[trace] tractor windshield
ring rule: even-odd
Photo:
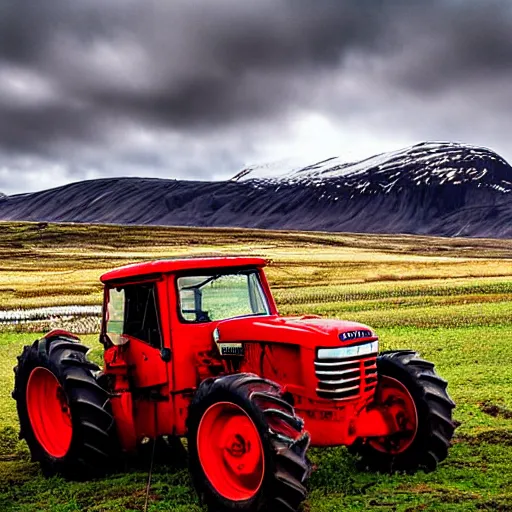
[[[256,270],[218,274],[202,275],[189,275],[177,278],[177,284],[179,295],[181,316],[185,321],[199,323],[222,320],[242,316],[269,315],[270,310]]]

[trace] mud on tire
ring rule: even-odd
[[[305,455],[310,441],[309,434],[304,431],[303,421],[295,415],[293,407],[283,399],[280,387],[276,384],[252,374],[237,374],[204,381],[199,388],[190,408],[187,422],[188,434],[189,463],[192,480],[201,499],[207,505],[210,512],[262,512],[296,512],[306,497],[305,483],[310,473],[310,467]],[[214,485],[207,475],[209,469],[203,465],[205,455],[201,451],[201,443],[209,442],[218,444],[222,435],[215,437],[215,431],[201,425],[210,412],[220,408],[222,417],[222,406],[231,411],[249,425],[261,442],[263,465],[259,486],[253,485],[253,493],[241,493],[238,499],[223,490],[230,489],[222,485]],[[215,460],[215,452],[207,451]],[[218,469],[222,469],[221,454]],[[229,481],[229,470],[225,477]]]
[[[394,455],[377,450],[367,441],[359,440],[348,449],[360,457],[359,466],[364,469],[389,472],[394,471],[414,472],[419,469],[427,471],[433,471],[439,463],[446,458],[455,427],[452,417],[452,412],[455,405],[446,391],[447,382],[438,375],[434,368],[434,364],[420,358],[417,352],[408,350],[383,352],[377,358],[378,374],[396,379],[405,386],[413,399],[417,414],[417,432],[411,445],[401,453]]]
[[[48,475],[59,473],[68,478],[86,478],[100,474],[109,467],[116,452],[115,429],[108,393],[96,381],[95,374],[100,368],[86,359],[87,346],[77,343],[78,339],[62,335],[37,340],[30,346],[25,346],[14,370],[15,376],[15,386],[12,395],[16,401],[20,424],[20,437],[25,439],[31,452],[32,460],[40,462],[43,472]],[[47,438],[41,441],[41,433],[46,436],[59,431],[52,427],[46,432],[43,418],[37,427],[37,415],[46,415],[46,421],[51,420],[51,416],[45,408],[48,404],[38,405],[39,400],[32,404],[31,413],[29,409],[27,387],[32,374],[33,378],[32,388],[37,387],[39,382],[48,382],[52,391],[56,390],[62,394],[70,424],[62,429],[70,438],[69,446],[61,440],[56,440],[63,449],[52,450],[52,440]],[[31,391],[31,401],[38,397],[38,389]],[[47,396],[48,403],[55,398],[42,391],[40,397]],[[31,424],[31,416],[36,425]],[[39,439],[36,432],[40,432]]]

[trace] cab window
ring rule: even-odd
[[[123,335],[131,336],[158,348],[162,347],[162,341],[156,285],[155,283],[145,283],[109,289],[106,328],[107,335],[114,344]]]
[[[270,310],[258,276],[258,271],[246,271],[242,272],[218,273],[206,275],[189,275],[180,277],[176,280],[179,294],[181,318],[186,321],[199,323],[214,321],[244,316],[269,315]]]

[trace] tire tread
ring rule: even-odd
[[[15,383],[13,395],[17,403],[18,414],[20,419],[20,438],[24,438],[28,443],[32,459],[40,463],[44,473],[48,475],[58,473],[69,478],[81,478],[103,473],[111,464],[117,452],[117,447],[114,429],[114,420],[111,410],[108,392],[99,385],[94,374],[98,369],[97,365],[87,360],[86,355],[89,349],[80,343],[65,336],[56,335],[48,339],[36,340],[32,345],[24,347],[22,353],[18,358],[18,364],[14,367]],[[25,392],[29,376],[35,367],[44,367],[53,373],[59,381],[67,396],[73,423],[73,436],[71,446],[67,454],[59,459],[52,458],[38,442],[33,432],[28,415]]]

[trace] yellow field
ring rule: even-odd
[[[268,274],[278,301],[289,302],[286,298],[292,294],[299,303],[302,295],[321,287],[324,293],[334,290],[340,295],[379,289],[384,293],[395,288],[445,286],[447,282],[462,286],[475,284],[474,280],[489,285],[512,277],[512,241],[453,239],[407,236],[360,235],[223,229],[132,227],[63,224],[59,225],[30,223],[0,223],[0,309],[7,309],[62,305],[101,304],[101,286],[98,279],[101,273],[117,266],[144,260],[205,255],[225,255],[242,254],[263,256],[272,261]]]

